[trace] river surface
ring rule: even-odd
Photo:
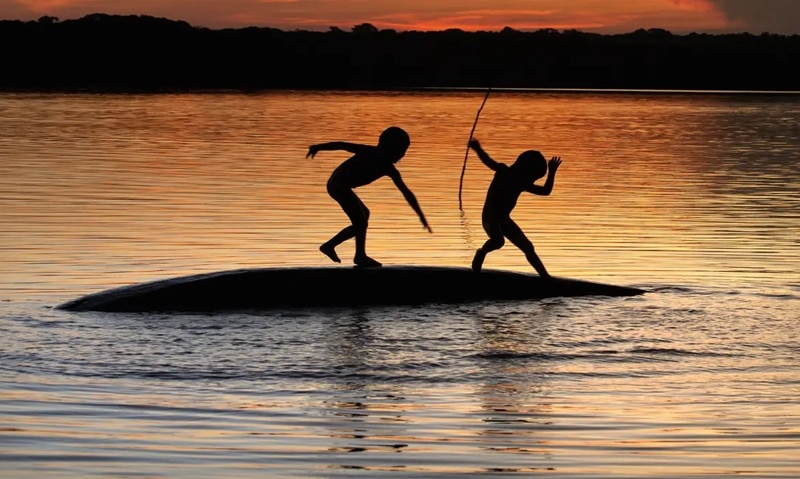
[[[474,251],[485,239],[479,215],[491,172],[470,153],[463,179],[463,212],[458,205],[466,143],[485,92],[287,92],[250,94],[0,94],[0,475],[4,478],[427,478],[483,477],[632,478],[796,478],[800,470],[800,94],[492,91],[474,132],[492,158],[509,164],[527,148],[563,158],[551,197],[523,195],[513,215],[553,275],[645,288],[646,295],[623,298],[592,297],[414,307],[311,309],[216,315],[70,313],[53,308],[62,302],[111,287],[190,274],[251,267],[332,265],[317,247],[348,223],[325,189],[327,178],[348,153],[326,151],[306,160],[308,145],[332,140],[374,144],[381,130],[395,124],[407,130],[413,143],[398,167],[434,229],[430,235],[388,178],[357,190],[372,212],[367,251],[384,264],[468,266]],[[523,255],[509,244],[486,257],[486,268],[532,272]],[[354,251],[350,241],[338,248],[347,268]]]

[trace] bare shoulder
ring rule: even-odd
[[[375,146],[362,144],[352,144],[350,151],[353,155],[350,159],[346,161],[350,167],[361,168],[365,167],[365,165],[373,161],[377,156],[377,149]]]
[[[494,170],[497,172],[504,172],[509,171],[510,167],[506,164],[501,162],[496,162]]]

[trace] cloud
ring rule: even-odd
[[[56,16],[63,20],[77,18],[93,13],[148,15],[186,21],[193,25],[214,28],[256,26],[267,26],[284,29],[326,30],[330,25],[346,29],[361,23],[370,23],[379,28],[434,30],[450,28],[499,30],[506,26],[520,30],[544,28],[573,29],[606,33],[630,32],[640,28],[663,28],[675,33],[700,32],[748,32],[756,34],[763,32],[794,34],[800,33],[800,0],[568,0],[402,0],[100,0],[0,0],[0,18],[31,20],[43,15]]]
[[[783,34],[793,34],[800,33],[800,1],[794,0],[709,0],[712,4],[716,5],[733,24],[734,28],[756,34],[764,32]]]
[[[0,0],[0,20],[34,19],[39,17],[36,12],[28,8],[24,5],[13,1]]]

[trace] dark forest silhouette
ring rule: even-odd
[[[140,91],[225,89],[248,90],[271,89],[397,89],[430,87],[559,88],[727,90],[800,90],[800,35],[750,34],[697,34],[677,35],[661,29],[638,30],[627,34],[608,35],[549,29],[527,32],[506,28],[498,32],[467,32],[456,29],[440,31],[407,31],[381,30],[367,23],[345,30],[333,26],[326,32],[253,27],[234,29],[207,29],[184,22],[148,16],[92,14],[79,19],[60,21],[54,17],[43,17],[36,21],[0,20],[0,41],[4,47],[0,90],[37,90]]]

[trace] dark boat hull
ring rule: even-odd
[[[537,275],[489,269],[479,273],[460,267],[402,266],[386,266],[379,268],[332,267],[298,267],[243,269],[172,278],[117,288],[88,295],[60,305],[57,309],[73,311],[132,312],[222,312],[300,307],[324,307],[390,305],[410,305],[432,303],[459,303],[490,300],[516,300],[595,295],[606,296],[632,296],[644,293],[641,289],[563,278],[544,280]]]

